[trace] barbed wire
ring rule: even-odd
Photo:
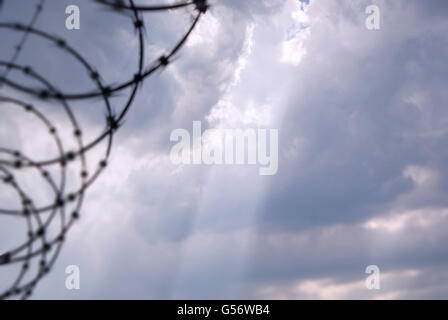
[[[132,77],[114,85],[105,83],[99,71],[78,50],[71,46],[62,38],[35,27],[40,15],[47,3],[43,0],[39,0],[31,20],[26,24],[18,22],[0,22],[0,30],[22,34],[10,59],[6,61],[0,60],[0,85],[34,98],[41,103],[50,102],[60,104],[69,121],[71,133],[76,144],[76,150],[68,150],[64,139],[57,127],[43,109],[20,98],[11,97],[0,93],[0,105],[4,108],[17,108],[35,118],[47,131],[57,150],[57,155],[43,160],[37,160],[16,149],[0,147],[0,177],[2,184],[16,193],[21,203],[20,208],[10,209],[0,207],[0,215],[23,219],[26,225],[27,234],[24,242],[4,253],[0,252],[0,267],[16,264],[20,265],[18,274],[4,292],[0,292],[0,299],[15,297],[25,299],[31,296],[37,284],[52,268],[59,254],[67,233],[79,217],[85,193],[107,166],[111,152],[114,136],[134,102],[138,90],[143,82],[157,71],[168,66],[187,40],[208,8],[207,0],[182,1],[165,5],[136,5],[133,0],[91,0],[116,12],[129,12],[138,41],[138,49],[135,54],[137,58],[137,69]],[[34,37],[54,45],[62,52],[76,61],[85,71],[96,89],[74,93],[66,93],[56,87],[48,78],[34,70],[33,66],[17,64],[17,61],[29,37]],[[149,65],[145,65],[145,43],[143,14],[148,12],[173,10],[182,8],[193,8],[195,15],[186,31],[168,53],[160,56]],[[72,101],[92,101],[99,98],[104,103],[106,124],[99,135],[85,143],[83,129],[70,105]],[[50,202],[38,206],[16,177],[18,173],[29,169],[40,175],[53,194]],[[106,148],[93,172],[88,172],[88,153],[101,143],[106,143]],[[78,187],[72,190],[68,187],[68,170],[74,163],[78,163],[79,175]],[[119,112],[112,110],[110,99],[125,90],[130,91]],[[36,89],[8,76],[12,73],[17,73],[41,85]],[[52,171],[55,167],[59,173],[58,180]],[[49,230],[57,225],[56,221],[60,222],[56,232]],[[36,272],[31,274],[32,263]],[[4,3],[0,0],[0,10]]]

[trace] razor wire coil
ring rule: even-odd
[[[0,267],[16,264],[21,265],[18,275],[13,279],[12,283],[4,292],[0,292],[0,299],[15,297],[25,299],[31,296],[36,286],[43,277],[50,272],[59,254],[67,233],[79,217],[84,199],[84,194],[106,168],[111,152],[114,136],[122,124],[134,101],[138,90],[142,83],[157,71],[169,65],[178,51],[182,48],[208,7],[207,0],[181,1],[164,5],[138,5],[132,0],[92,0],[105,7],[118,12],[129,12],[138,41],[137,60],[138,65],[133,77],[118,84],[107,84],[97,69],[75,48],[62,38],[35,27],[40,15],[48,3],[44,0],[39,0],[29,24],[14,22],[0,22],[0,30],[21,33],[20,41],[15,45],[12,57],[8,60],[0,61],[0,86],[9,88],[43,102],[51,101],[60,104],[71,126],[71,133],[76,143],[76,150],[67,150],[64,144],[64,139],[53,122],[44,111],[21,98],[16,98],[0,93],[0,107],[16,108],[33,117],[44,127],[57,149],[57,155],[44,160],[35,160],[19,150],[0,147],[0,182],[15,193],[20,199],[21,207],[12,209],[0,207],[0,215],[23,219],[27,230],[26,241],[4,253],[0,252]],[[96,89],[82,92],[67,93],[60,90],[43,75],[34,70],[33,66],[17,64],[17,60],[31,36],[52,44],[82,66]],[[182,8],[193,8],[195,15],[186,31],[170,51],[160,56],[149,65],[145,65],[145,44],[143,15],[148,12],[173,10]],[[105,107],[105,127],[98,136],[85,143],[83,133],[83,128],[70,105],[71,101],[89,101],[93,99],[101,99]],[[31,170],[40,175],[51,191],[53,201],[44,205],[38,205],[27,193],[16,178],[17,171]],[[105,150],[94,172],[88,172],[88,153],[101,143],[107,144]],[[67,187],[68,167],[77,161],[79,168],[79,184],[76,190],[71,190]],[[110,99],[125,90],[131,91],[118,113],[112,110]],[[40,84],[39,88],[31,87],[9,77],[13,71]],[[58,218],[59,228],[56,235],[50,235],[48,231]],[[49,168],[58,168],[59,179],[55,178]],[[36,273],[30,276],[32,262],[37,264]]]

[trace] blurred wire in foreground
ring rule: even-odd
[[[63,39],[36,28],[35,24],[46,5],[45,0],[39,0],[29,24],[0,22],[0,30],[21,34],[20,41],[15,45],[13,57],[6,61],[0,60],[0,86],[8,88],[31,96],[41,102],[51,101],[60,104],[71,126],[71,134],[77,146],[75,150],[70,151],[66,150],[64,139],[57,129],[57,124],[53,123],[42,109],[22,99],[0,94],[0,107],[15,107],[36,118],[47,131],[58,151],[57,156],[43,160],[36,160],[18,150],[0,147],[0,183],[17,194],[21,203],[21,207],[13,209],[0,208],[0,215],[10,216],[23,220],[27,229],[26,240],[22,243],[4,253],[0,252],[0,267],[19,264],[18,274],[11,278],[11,284],[4,292],[0,292],[0,299],[15,297],[25,299],[29,297],[40,280],[50,271],[58,256],[67,233],[79,217],[85,193],[106,167],[110,155],[114,136],[132,105],[141,84],[156,71],[165,67],[171,63],[175,54],[181,49],[208,7],[206,0],[181,1],[166,5],[136,5],[133,0],[92,0],[114,11],[129,13],[137,35],[139,48],[135,54],[138,63],[133,77],[113,85],[105,83],[100,73],[84,56]],[[81,65],[94,85],[95,89],[88,91],[73,93],[62,92],[43,75],[36,72],[32,66],[17,64],[17,60],[29,37],[36,37],[55,46]],[[145,49],[143,13],[169,10],[192,7],[196,13],[189,27],[170,51],[149,65],[145,65]],[[97,137],[86,142],[83,136],[83,129],[70,105],[72,100],[94,101],[91,99],[102,100],[105,108],[106,125]],[[17,171],[32,170],[39,174],[52,192],[52,201],[44,205],[37,205],[16,179]],[[102,142],[107,145],[101,159],[93,172],[87,172],[88,163],[87,154]],[[68,167],[78,163],[76,168],[80,168],[77,189],[67,191]],[[111,96],[125,91],[130,92],[121,108],[118,112],[112,110],[110,100]],[[10,73],[19,73],[41,85],[37,89],[9,77]],[[57,180],[49,168],[56,168],[59,173]],[[50,227],[55,229],[55,223],[58,227],[56,235],[49,232]],[[0,0],[0,9],[4,1]]]

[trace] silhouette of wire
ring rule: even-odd
[[[73,138],[76,144],[76,150],[66,150],[64,139],[57,129],[57,124],[52,122],[43,110],[35,105],[21,99],[0,94],[0,106],[7,108],[16,108],[33,117],[44,127],[57,148],[57,156],[42,160],[36,160],[20,151],[8,148],[0,147],[0,182],[18,195],[22,205],[16,209],[0,208],[0,215],[9,216],[23,219],[27,228],[26,241],[0,255],[0,267],[19,263],[22,267],[6,291],[0,293],[0,299],[15,297],[25,299],[31,296],[37,284],[52,268],[59,254],[67,233],[79,217],[85,193],[107,166],[111,151],[114,136],[134,102],[138,89],[144,81],[158,70],[168,66],[194,30],[202,15],[206,13],[208,5],[206,0],[183,1],[167,5],[138,6],[132,0],[122,1],[92,0],[103,6],[118,12],[129,11],[138,41],[137,59],[138,65],[133,77],[113,85],[106,84],[98,71],[83,55],[61,38],[36,27],[36,21],[46,5],[45,0],[39,0],[29,24],[0,22],[0,29],[13,33],[20,33],[21,37],[11,58],[7,61],[0,61],[0,85],[31,96],[39,102],[55,102],[60,104],[69,121]],[[17,64],[17,60],[23,49],[28,38],[33,36],[56,46],[60,51],[73,58],[85,71],[96,89],[89,91],[73,93],[67,93],[60,90],[43,75],[38,73],[30,66]],[[170,51],[149,64],[145,66],[145,46],[143,14],[147,12],[164,11],[192,7],[196,13],[189,27]],[[106,124],[100,134],[86,143],[83,135],[83,130],[69,103],[76,100],[91,101],[98,98],[104,103]],[[52,192],[52,201],[42,205],[38,205],[16,179],[17,172],[31,170],[39,174]],[[106,147],[94,172],[88,172],[88,153],[105,141]],[[131,91],[120,111],[116,113],[112,110],[110,98],[125,90]],[[77,162],[80,169],[78,187],[72,191],[68,186],[69,168]],[[8,74],[15,72],[21,74],[41,85],[37,89],[11,79]],[[37,264],[36,272],[30,275],[32,263]],[[58,179],[50,169],[55,169],[59,172]],[[56,221],[60,222],[56,232],[50,229],[56,227]],[[3,2],[0,0],[0,9]]]

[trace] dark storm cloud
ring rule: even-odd
[[[376,296],[363,288],[365,265],[377,263],[385,274],[384,293],[396,297],[446,297],[446,225],[448,161],[446,91],[444,87],[447,78],[446,1],[375,1],[382,11],[382,30],[373,32],[364,29],[365,8],[372,1],[312,1],[307,10],[308,22],[294,20],[301,12],[297,1],[232,1],[214,2],[210,15],[196,33],[196,37],[179,55],[174,64],[145,83],[117,139],[109,169],[88,196],[84,217],[73,231],[53,274],[38,288],[36,298],[157,298],[332,297],[371,298]],[[204,125],[243,123],[246,109],[252,102],[257,116],[278,117],[278,122],[260,122],[262,126],[277,125],[280,133],[280,162],[278,175],[263,179],[239,168],[175,167],[169,161],[169,133],[175,128],[191,128],[192,120],[202,120]],[[112,83],[133,74],[136,66],[134,33],[128,18],[100,10],[100,20],[91,1],[79,1],[82,18],[80,32],[70,32],[64,29],[64,7],[71,1],[54,1],[38,24],[45,29],[64,36],[89,58]],[[35,50],[27,50],[21,61],[41,61],[42,65],[54,60],[46,72],[62,87],[74,88],[89,86],[88,78],[71,62],[58,55],[55,48],[35,41]],[[147,18],[147,63],[173,44],[190,20],[190,15],[183,12]],[[82,271],[82,291],[75,293],[64,290],[64,267],[69,264],[79,264]],[[102,110],[80,104],[78,111],[94,130],[102,127]],[[6,1],[0,17],[8,10],[11,20],[26,20],[30,13],[19,1]],[[292,56],[304,55],[299,64],[282,58],[284,47],[301,40],[304,47],[292,47]],[[207,121],[212,113],[219,120]],[[46,53],[36,57],[34,52]],[[240,74],[234,72],[242,65]]]

